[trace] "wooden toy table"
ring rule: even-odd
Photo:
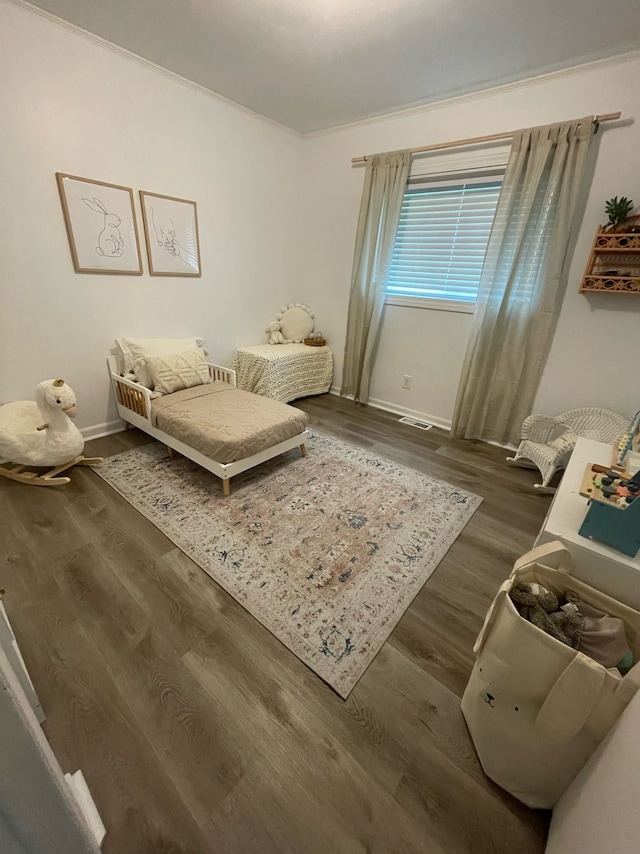
[[[572,554],[575,563],[573,574],[595,588],[640,611],[640,556],[630,557],[603,543],[578,535],[588,509],[587,498],[579,495],[586,466],[590,463],[599,463],[607,467],[611,464],[613,449],[610,444],[579,438],[537,539],[536,546],[559,538]]]

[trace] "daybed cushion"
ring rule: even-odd
[[[204,351],[200,348],[193,348],[180,353],[175,353],[159,356],[150,356],[145,360],[155,391],[164,394],[172,393],[184,389],[210,383],[211,379]]]
[[[154,400],[151,407],[151,419],[154,426],[189,445],[210,459],[225,464],[251,456],[303,432],[308,422],[308,414],[287,404],[237,389],[227,383],[217,381],[211,384],[183,390]]]
[[[124,337],[115,340],[116,345],[122,356],[124,373],[133,372],[136,376],[138,382],[148,388],[153,388],[153,382],[146,366],[146,358],[174,353],[178,353],[204,345],[204,338],[130,338]]]

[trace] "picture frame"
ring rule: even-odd
[[[80,273],[139,275],[143,273],[134,204],[133,192],[131,188],[63,173],[55,173],[74,269]]]
[[[150,276],[163,276],[201,277],[201,265],[198,227],[197,202],[140,190],[140,196]]]

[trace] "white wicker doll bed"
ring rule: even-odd
[[[306,455],[305,441],[310,437],[306,428],[288,438],[249,456],[229,462],[222,463],[205,455],[190,445],[155,426],[152,421],[152,399],[150,390],[119,375],[117,357],[111,354],[108,359],[108,363],[119,415],[126,424],[137,427],[166,445],[168,449],[176,451],[219,477],[223,483],[223,493],[226,497],[230,491],[230,478],[265,461],[296,447],[300,447],[302,455]],[[236,387],[235,371],[209,363],[209,373],[213,382],[221,382]],[[266,398],[258,398],[270,405],[275,403]]]

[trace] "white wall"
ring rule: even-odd
[[[553,412],[572,406],[596,404],[632,414],[640,399],[638,373],[621,367],[635,350],[640,316],[640,298],[633,296],[580,296],[577,291],[595,228],[603,219],[603,201],[615,194],[640,199],[637,153],[640,149],[640,90],[631,83],[640,73],[640,56],[602,63],[587,68],[301,139],[296,135],[26,9],[0,0],[0,98],[3,141],[0,175],[4,204],[0,206],[0,399],[30,398],[38,380],[63,375],[79,395],[79,425],[97,432],[117,419],[103,360],[116,335],[205,335],[213,359],[227,363],[235,346],[262,341],[265,323],[289,300],[309,302],[336,355],[336,386],[340,381],[354,239],[364,170],[349,163],[354,155],[497,132],[621,108],[626,120],[621,127],[602,129],[600,154],[555,341],[536,403],[538,410]],[[135,191],[143,189],[198,201],[203,278],[199,279],[150,277],[143,250],[144,276],[79,275],[73,271],[54,175],[58,171],[132,187]],[[471,321],[470,315],[389,306],[387,310],[372,387],[373,400],[448,424]],[[403,374],[414,376],[411,390],[400,389]]]
[[[297,181],[301,138],[254,115],[201,92],[30,11],[0,0],[0,113],[2,120],[0,235],[0,399],[32,398],[35,385],[44,378],[63,376],[78,394],[80,428],[112,421],[117,417],[107,377],[105,358],[116,336],[205,336],[212,358],[226,363],[236,345],[264,342],[264,328],[285,302],[294,298],[294,235],[298,220]],[[150,277],[143,248],[143,276],[77,274],[73,269],[55,181],[55,171],[132,187],[140,226],[139,189],[197,201],[203,276],[199,279]]]
[[[537,411],[556,413],[575,406],[598,405],[631,415],[640,405],[640,375],[624,363],[632,364],[640,325],[640,295],[580,295],[577,291],[597,225],[605,222],[604,203],[609,197],[625,195],[635,200],[640,211],[640,172],[637,165],[640,148],[640,89],[632,83],[640,74],[640,57],[636,55],[521,84],[308,137],[304,140],[302,232],[299,244],[300,279],[306,283],[306,295],[336,352],[337,370],[334,382],[339,386],[348,306],[353,247],[363,180],[363,167],[350,165],[353,156],[495,133],[621,109],[624,121],[618,126],[602,125],[598,160],[556,335],[535,405]],[[430,310],[388,306],[386,312],[371,389],[371,398],[398,411],[416,412],[441,424],[450,422],[457,384],[471,323],[471,316]],[[400,388],[403,374],[414,376],[410,391]]]

